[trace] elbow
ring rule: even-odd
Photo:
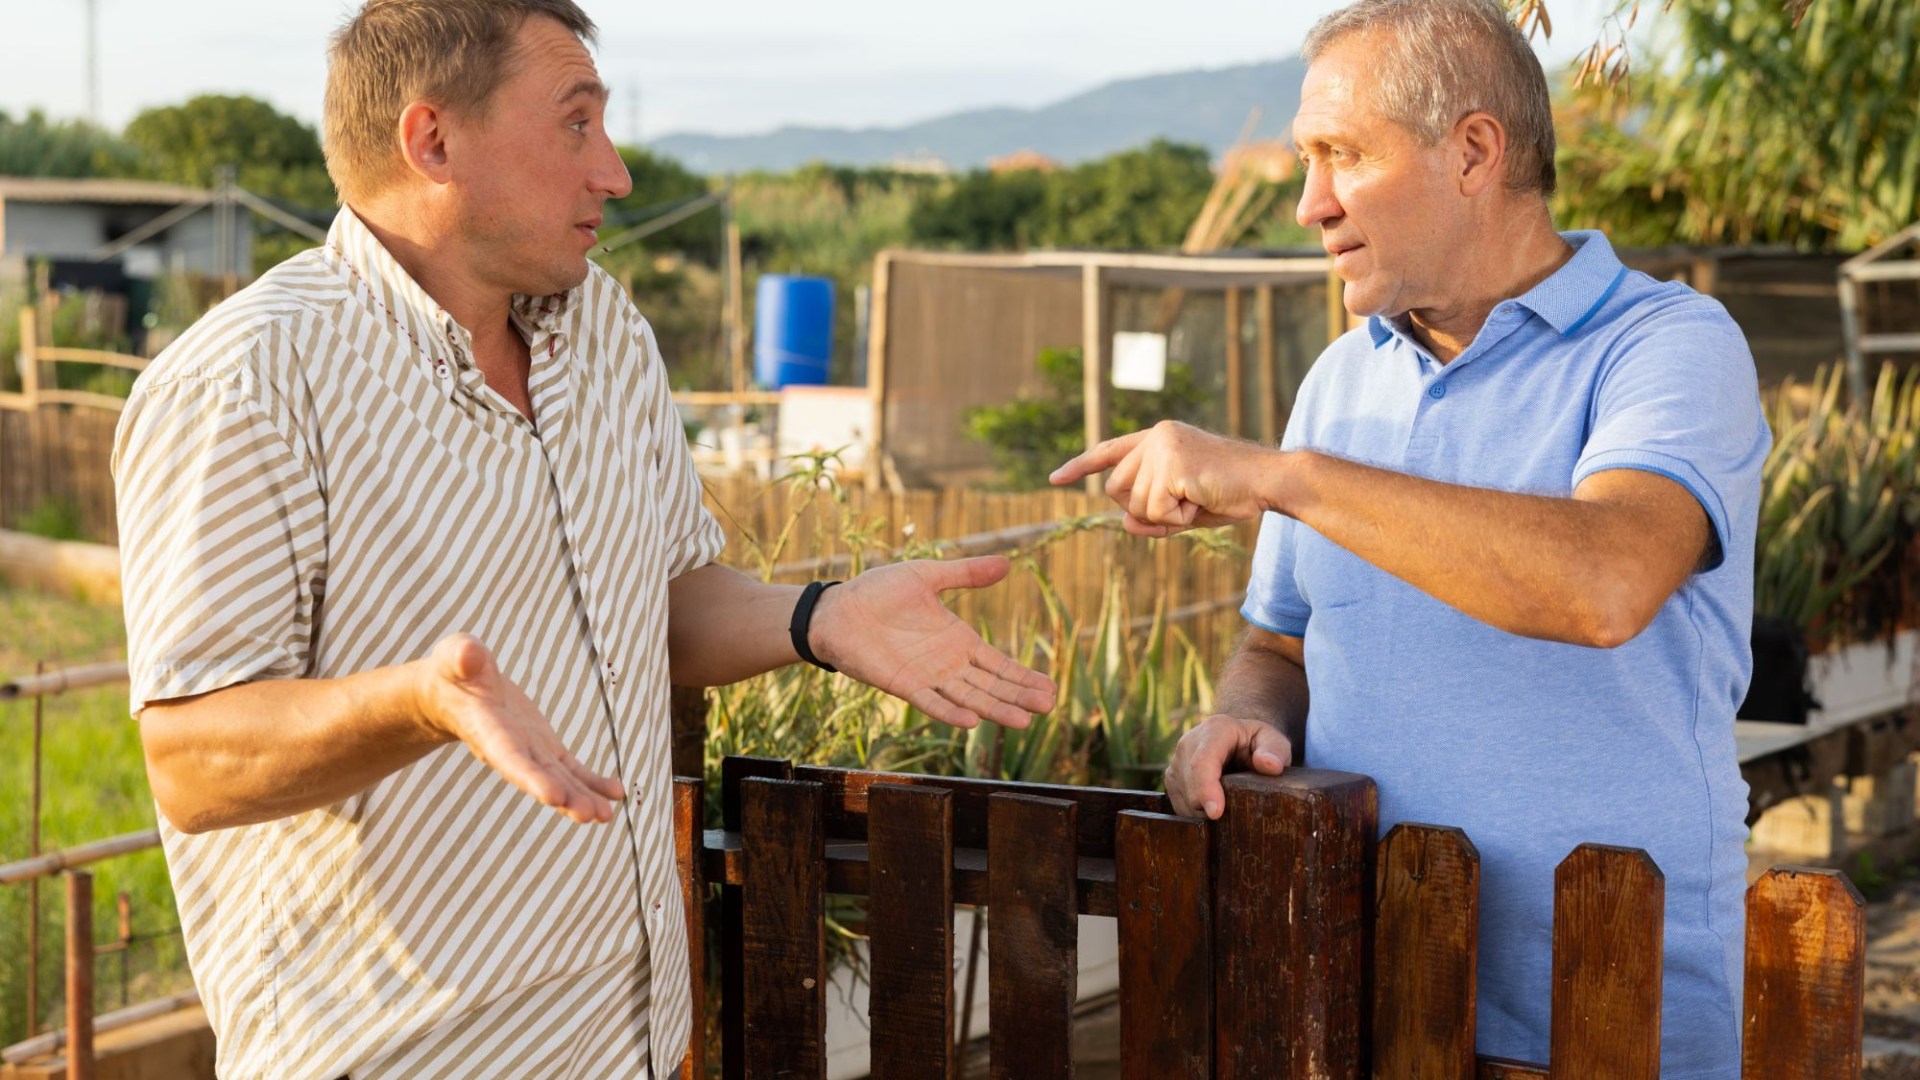
[[[1632,582],[1617,579],[1597,582],[1584,603],[1578,606],[1571,643],[1599,649],[1614,649],[1625,645],[1637,637],[1652,623],[1666,597],[1652,598]]]
[[[206,777],[190,763],[193,756],[185,747],[174,745],[164,732],[164,725],[145,723],[152,712],[142,710],[142,742],[150,791],[158,811],[172,829],[182,834],[195,835],[215,830],[231,823],[221,819],[204,795],[207,789]]]

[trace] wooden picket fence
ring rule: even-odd
[[[871,949],[872,1076],[877,1080],[956,1077],[953,912],[956,903],[991,909],[989,996],[992,1076],[1030,1080],[1070,1077],[1078,914],[1118,919],[1121,1069],[1127,1080],[1342,1080],[1362,1077],[1467,1080],[1655,1080],[1659,1067],[1664,878],[1643,851],[1598,845],[1578,847],[1556,871],[1550,1062],[1532,1064],[1477,1056],[1474,1042],[1479,855],[1459,829],[1402,824],[1378,841],[1374,782],[1353,774],[1296,768],[1275,779],[1245,773],[1226,778],[1227,811],[1217,823],[1174,817],[1159,793],[800,767],[768,759],[730,758],[723,764],[721,828],[703,830],[701,781],[676,780],[681,870],[689,911],[696,1010],[707,1000],[700,898],[720,884],[722,1076],[825,1080],[826,975],[823,914],[828,893],[866,895]],[[1774,868],[1748,891],[1743,1075],[1752,1080],[1847,1080],[1862,1075],[1864,903],[1837,872]],[[698,1041],[682,1077],[707,1075]]]

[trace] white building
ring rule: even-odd
[[[251,276],[251,222],[244,212],[234,213],[226,260],[221,259],[221,217],[211,192],[172,184],[131,180],[0,177],[0,281],[24,279],[30,260],[44,258],[59,263],[90,263],[107,246],[168,214],[179,219],[107,261],[118,262],[126,277],[151,280],[176,269],[199,274],[235,273]]]

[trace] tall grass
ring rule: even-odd
[[[106,687],[44,699],[42,848],[50,850],[153,827],[155,819],[135,723],[128,717],[125,687]],[[128,955],[128,1002],[185,989],[189,983],[181,943],[171,932],[178,926],[173,896],[161,853],[150,851],[93,864],[95,941],[106,944],[117,936],[117,894],[128,894],[135,938],[164,935],[135,946]],[[30,674],[39,660],[55,667],[124,657],[124,631],[118,607],[64,600],[34,593],[0,589],[0,675]],[[0,704],[0,862],[24,858],[30,853],[33,717],[31,702]],[[0,1045],[25,1038],[29,889],[25,885],[0,887]],[[40,888],[40,1028],[61,1023],[64,922],[63,882],[58,877],[44,880]],[[96,1009],[104,1011],[121,1005],[120,958],[105,957],[96,966]]]

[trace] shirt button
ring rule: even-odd
[[[1438,400],[1444,397],[1446,392],[1444,383],[1437,382],[1430,386],[1427,392],[1429,397],[1433,399]]]
[[[614,665],[610,662],[605,665],[605,669],[607,678],[610,683],[617,683],[617,673]]]
[[[450,373],[450,369],[446,361],[436,361],[435,369],[436,375],[441,378],[447,378]]]

